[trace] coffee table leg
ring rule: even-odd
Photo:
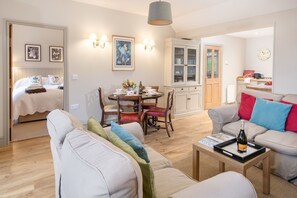
[[[219,171],[221,172],[225,172],[225,163],[220,161],[219,162]]]
[[[270,160],[268,155],[267,157],[263,159],[263,193],[267,195],[271,194],[270,193]]]
[[[193,178],[199,181],[199,161],[200,155],[199,151],[194,148],[193,149]]]

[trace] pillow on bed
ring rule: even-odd
[[[58,85],[62,82],[60,82],[60,77],[56,75],[48,75],[48,78],[49,84],[54,85]]]
[[[37,76],[30,76],[29,79],[30,79],[30,83],[36,85],[42,85],[42,77],[39,75],[35,75]]]

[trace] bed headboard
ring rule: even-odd
[[[64,69],[62,68],[26,68],[14,67],[13,70],[13,78],[14,84],[17,80],[31,76],[38,75],[42,75],[40,76],[46,77],[49,75],[58,75],[62,77],[64,76]]]

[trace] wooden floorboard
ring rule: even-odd
[[[11,148],[0,152],[0,198],[15,197],[54,197],[54,172],[52,158],[50,148],[50,140],[48,136],[46,137],[36,138],[12,143]],[[202,112],[201,114],[183,118],[174,119],[173,124],[174,128],[174,132],[170,132],[172,137],[168,138],[166,131],[162,129],[156,132],[150,132],[145,138],[145,142],[174,162],[180,160],[189,155],[192,151],[192,143],[196,142],[201,137],[210,134],[211,128],[211,122],[206,112]]]

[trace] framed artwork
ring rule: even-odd
[[[135,51],[135,42],[133,37],[129,37],[117,36],[113,35],[113,54],[112,59],[113,57],[112,64],[112,70],[115,71],[119,70],[126,71],[130,71],[135,69],[134,63]]]
[[[49,61],[52,62],[63,62],[63,47],[57,46],[49,46]]]
[[[25,61],[38,62],[42,61],[41,60],[41,45],[33,44],[25,44]]]

